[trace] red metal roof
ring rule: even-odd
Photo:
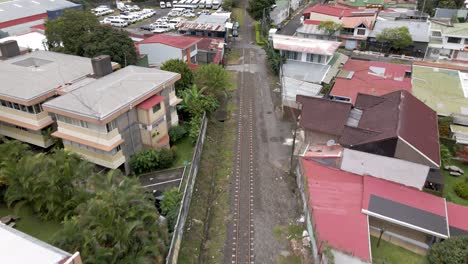
[[[449,225],[453,227],[467,231],[468,231],[468,206],[464,206],[455,204],[450,202],[447,202],[447,210]]]
[[[147,110],[158,104],[164,100],[165,98],[164,96],[156,95],[152,97],[151,97],[140,104],[137,107],[141,109]]]
[[[371,194],[390,200],[438,215],[445,216],[445,202],[443,198],[427,193],[420,191],[416,189],[385,180],[368,176],[364,176],[364,191],[362,205],[363,209],[368,209],[370,197]]]
[[[323,21],[315,20],[306,19],[308,20],[304,20],[304,24],[317,25],[321,25],[319,24]]]
[[[374,16],[376,11],[375,10],[371,10],[359,9],[349,7],[333,5],[322,4],[318,4],[314,6],[306,9],[302,14],[307,15],[311,13],[317,13],[332,16],[339,17],[362,16]]]
[[[198,50],[207,50],[207,51],[215,49],[215,50],[220,49],[219,47],[222,42],[224,45],[224,39],[222,38],[216,38],[202,37],[201,39],[200,37],[200,42],[197,43],[197,46]],[[224,48],[223,46],[221,49]]]
[[[45,24],[40,24],[38,25],[37,25],[30,27],[34,29],[45,30]]]
[[[190,47],[193,45],[198,43],[201,39],[199,38],[184,36],[179,36],[164,34],[158,34],[151,37],[147,38],[137,44],[145,44],[158,43],[170,46],[181,49],[185,49]]]
[[[316,237],[319,250],[321,250],[323,243],[327,243],[329,246],[350,254],[367,261],[371,260],[370,252],[367,216],[361,213],[362,206],[361,206],[363,187],[363,177],[319,164],[319,163],[301,158],[301,164],[307,181],[309,193],[309,200],[308,202],[312,215],[314,226],[317,233]]]
[[[6,28],[14,26],[32,22],[35,21],[47,18],[47,13],[41,13],[43,14],[39,14],[21,18],[16,19],[8,21],[2,22],[0,22],[0,28]]]
[[[380,96],[389,93],[400,90],[405,90],[411,92],[411,78],[404,78],[406,71],[411,71],[411,66],[409,65],[396,64],[384,62],[354,60],[350,59],[343,67],[344,71],[354,72],[350,80],[349,79],[338,77],[335,79],[335,83],[331,91],[331,95],[346,97],[350,98],[352,103],[354,104],[358,93],[368,94],[376,96]],[[370,68],[380,68],[384,70],[384,74],[380,76],[375,74]]]

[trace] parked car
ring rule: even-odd
[[[115,27],[119,27],[120,28],[128,26],[128,24],[125,20],[118,18],[120,19],[112,19],[110,20],[110,24]]]
[[[150,31],[154,30],[154,26],[153,26],[150,24],[146,25],[142,25],[140,28],[140,29]]]
[[[174,5],[178,4],[178,1],[172,1],[172,5]]]
[[[194,13],[190,12],[185,12],[181,15],[184,17],[188,17],[191,18],[196,16]]]
[[[172,6],[171,2],[166,2],[166,7],[168,8],[172,8]]]
[[[160,7],[161,9],[165,9],[166,7],[166,6],[165,2],[161,1],[160,3]]]
[[[105,17],[104,19],[100,21],[100,24],[109,25],[111,24],[111,22],[109,18],[110,17]]]
[[[210,15],[210,12],[207,10],[202,10],[198,12],[197,11],[197,15]]]
[[[151,31],[154,33],[162,33],[170,31],[172,29],[169,25],[165,24],[162,24],[155,26],[155,29]]]

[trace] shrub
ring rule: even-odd
[[[174,126],[169,129],[169,135],[171,144],[173,144],[175,143],[184,137],[187,133],[187,129],[183,126],[177,125],[179,126]]]
[[[430,250],[428,256],[428,262],[431,264],[453,264],[466,263],[468,255],[468,236],[456,236],[443,241],[439,243],[434,244]]]
[[[260,30],[261,24],[258,22],[256,22],[255,25],[256,41],[257,45],[261,46],[265,45],[265,42],[262,35],[261,34],[261,28]]]
[[[180,202],[181,202],[183,193],[179,192],[177,188],[173,188],[164,192],[164,198],[161,202],[161,207],[162,213],[166,218],[168,222],[168,226],[170,231],[172,232],[176,223],[177,217],[178,217]]]
[[[168,168],[172,165],[175,159],[175,156],[171,150],[164,149],[160,150],[150,149],[144,149],[146,150],[141,150],[131,157],[130,164],[132,168],[136,175],[150,172],[156,170]]]
[[[193,144],[195,144],[197,140],[199,133],[201,122],[202,118],[198,117],[195,117],[191,119],[189,123],[189,136]]]
[[[468,182],[464,181],[460,182],[459,181],[456,185],[455,183],[454,189],[455,193],[460,197],[464,199],[468,199]]]

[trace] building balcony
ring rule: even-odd
[[[23,129],[18,128],[13,125],[0,122],[0,135],[1,135],[16,139],[20,141],[44,148],[50,147],[53,143],[50,137],[43,135],[40,130],[38,131],[30,131]]]
[[[112,169],[116,169],[120,166],[125,163],[126,160],[122,150],[118,151],[115,155],[110,155],[97,153],[92,151],[80,148],[66,144],[64,144],[64,148],[67,150],[77,154],[84,159],[95,164],[108,168]]]
[[[14,125],[26,128],[30,130],[38,131],[54,123],[54,122],[47,112],[44,111],[38,114],[34,114],[2,106],[0,106],[0,121]]]
[[[64,122],[58,121],[58,126],[57,131],[52,135],[57,137],[93,147],[104,150],[113,148],[117,145],[122,143],[123,140],[117,128],[107,133],[101,132],[87,128],[77,126],[69,124]]]

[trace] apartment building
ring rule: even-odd
[[[54,115],[57,121],[57,131],[51,135],[63,139],[64,148],[77,154],[89,161],[104,167],[113,169],[120,168],[129,173],[129,160],[134,153],[143,148],[169,148],[168,128],[179,123],[175,106],[181,101],[175,94],[174,83],[180,79],[180,74],[155,69],[133,66],[129,66],[98,79],[89,80],[84,79],[66,91],[65,94],[43,104],[43,109]],[[96,71],[110,72],[110,59],[99,58],[100,62],[96,67]]]
[[[46,148],[52,145],[50,134],[54,129],[54,119],[40,106],[45,102],[57,96],[57,90],[70,85],[82,78],[93,73],[91,59],[46,51],[37,51],[23,55],[21,55],[16,41],[7,41],[0,44],[0,50],[1,54],[0,61],[0,135],[6,136],[41,147]]]

